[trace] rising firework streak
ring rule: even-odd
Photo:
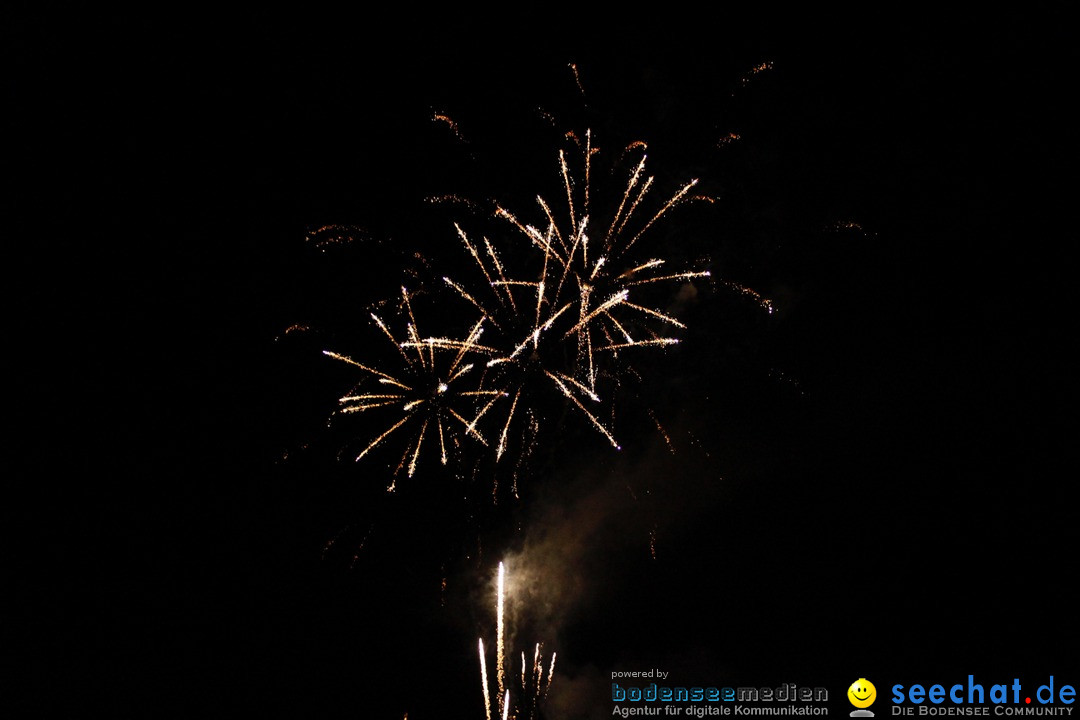
[[[496,652],[498,712],[501,718],[515,718],[519,720],[535,720],[551,686],[555,662],[555,653],[552,654],[545,681],[543,669],[542,644],[536,642],[532,663],[527,663],[524,652],[521,653],[521,693],[515,702],[510,690],[505,684],[505,672],[508,668],[505,659],[505,565],[500,562],[499,567],[496,594]],[[484,642],[481,637],[478,642],[481,682],[487,720],[492,720],[492,710]]]

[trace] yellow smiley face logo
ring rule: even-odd
[[[849,700],[854,707],[859,708],[866,708],[873,704],[876,698],[876,689],[874,685],[864,678],[860,678],[849,687],[847,694]]]

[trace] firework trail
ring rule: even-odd
[[[482,687],[484,699],[486,716],[487,720],[491,720],[491,707],[487,672],[484,647],[482,638],[478,640],[479,650],[479,655],[481,674]]]
[[[553,652],[550,663],[546,683],[544,687],[544,697],[546,698],[551,685],[555,664],[557,653]]]
[[[500,710],[504,711],[502,696],[505,690],[505,671],[504,658],[505,646],[504,641],[505,637],[504,630],[504,600],[505,596],[504,589],[505,572],[503,563],[501,561],[499,565],[498,578],[496,611],[497,617],[497,676],[500,701]]]
[[[541,703],[546,697],[551,685],[556,655],[552,654],[545,684],[541,648],[541,643],[536,643],[531,665],[527,664],[525,653],[521,651],[521,696],[512,716],[521,720],[533,720],[538,717]],[[503,718],[510,718],[512,694],[506,686],[504,673],[506,669],[504,640],[505,636],[504,611],[505,607],[505,567],[500,561],[496,594],[496,650],[498,713]],[[483,641],[481,637],[478,641],[481,680],[487,720],[491,720],[492,714],[487,664]]]

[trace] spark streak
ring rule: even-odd
[[[628,286],[638,285],[656,282],[672,280],[682,280],[691,279],[697,277],[710,277],[710,271],[701,271],[699,272],[687,272],[671,275],[655,277],[631,282],[627,283]]]
[[[514,397],[513,401],[500,437],[499,447],[498,445],[496,460],[500,459],[505,449],[507,435],[517,404],[521,392],[519,388]]]
[[[357,462],[367,454],[371,450],[379,444],[384,439],[404,424],[410,418],[407,416],[396,423],[373,441],[355,458]]]
[[[584,317],[572,328],[564,335],[567,337],[575,333],[587,324],[598,315],[621,303],[625,302],[629,294],[627,290],[621,290]]]
[[[611,434],[599,421],[594,415],[587,410],[584,406],[569,390],[558,377],[549,372],[545,371],[548,376],[553,380],[566,397],[570,399],[586,416],[603,435],[607,438],[614,448],[621,450],[621,447]]]
[[[685,329],[686,325],[670,316],[640,305],[623,301],[625,306],[653,316],[677,327]]]
[[[673,207],[685,196],[687,192],[697,184],[699,180],[695,179],[686,185],[662,207],[626,245],[623,249],[624,252],[634,245],[641,236],[659,219],[669,210]]]
[[[544,691],[545,698],[551,685],[555,664],[556,657],[557,653],[553,651],[552,655],[548,673],[547,680]]]
[[[373,374],[395,382],[393,378],[386,374],[362,364],[348,357],[328,350],[324,350],[323,354],[335,359],[351,364]]]
[[[491,707],[487,672],[483,640],[478,638],[482,686],[487,720],[491,720]]]
[[[610,345],[597,348],[597,351],[613,350],[631,347],[652,346],[664,346],[678,344],[679,340],[675,338],[655,338],[657,339],[644,340]]]
[[[497,679],[500,697],[504,694],[505,687],[504,646],[504,590],[505,572],[504,565],[500,561],[498,573],[497,596]],[[501,706],[500,710],[504,712],[505,718],[505,707]]]

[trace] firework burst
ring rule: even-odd
[[[580,157],[576,174],[571,171],[566,149],[558,153],[559,200],[550,202],[541,195],[529,220],[496,202],[492,237],[471,234],[455,223],[456,233],[472,267],[467,280],[443,277],[445,288],[491,325],[493,356],[486,361],[494,382],[513,398],[502,417],[495,459],[502,458],[519,405],[531,406],[539,394],[553,393],[567,403],[612,447],[621,448],[610,422],[601,420],[604,403],[618,386],[617,363],[621,355],[678,344],[673,332],[686,328],[678,318],[656,305],[654,287],[709,277],[709,270],[671,270],[665,259],[639,252],[647,245],[650,232],[674,207],[689,200],[697,180],[689,180],[672,194],[654,202],[654,178],[646,173],[645,143],[632,143],[622,154],[623,159],[637,157],[630,166],[619,163],[604,176],[620,176],[614,198],[598,197],[593,187],[599,150],[593,146],[591,130],[582,139],[572,133],[567,136]]]
[[[423,294],[402,288],[400,297],[381,306],[392,308],[393,320],[373,311],[369,320],[382,346],[382,360],[324,349],[324,354],[361,372],[360,382],[340,397],[335,417],[358,416],[379,420],[355,446],[355,461],[382,453],[387,445],[400,448],[385,465],[392,470],[388,490],[432,458],[446,466],[459,449],[470,445],[497,464],[511,454],[513,471],[512,494],[517,495],[517,472],[535,443],[542,420],[557,403],[582,419],[597,439],[619,450],[613,403],[632,354],[674,346],[685,324],[663,305],[671,299],[671,284],[686,284],[710,276],[709,270],[670,269],[668,261],[651,253],[642,254],[661,220],[676,207],[690,199],[697,180],[690,180],[664,196],[654,190],[654,178],[646,173],[645,143],[631,143],[612,166],[598,170],[599,152],[589,130],[582,137],[569,133],[570,146],[558,152],[556,201],[538,194],[533,212],[517,214],[496,202],[483,232],[475,233],[456,221],[453,230],[467,263],[429,281]],[[437,308],[439,334],[424,334],[413,309],[414,299],[422,294]],[[608,194],[596,192],[597,178],[611,180],[618,191]],[[498,500],[497,475],[491,493]]]
[[[394,435],[406,437],[405,450],[393,470],[388,490],[393,492],[398,477],[404,472],[409,478],[415,473],[424,452],[432,453],[446,466],[452,452],[468,441],[487,447],[490,443],[478,426],[483,417],[505,394],[497,390],[483,388],[476,382],[477,364],[498,351],[480,344],[484,319],[476,321],[463,337],[425,336],[420,333],[412,305],[413,295],[402,287],[399,309],[406,322],[404,332],[397,336],[379,314],[370,313],[372,324],[392,350],[392,362],[368,364],[336,351],[324,350],[325,355],[359,370],[362,374],[361,380],[339,399],[335,416],[382,415],[385,424],[354,456],[358,463]]]

